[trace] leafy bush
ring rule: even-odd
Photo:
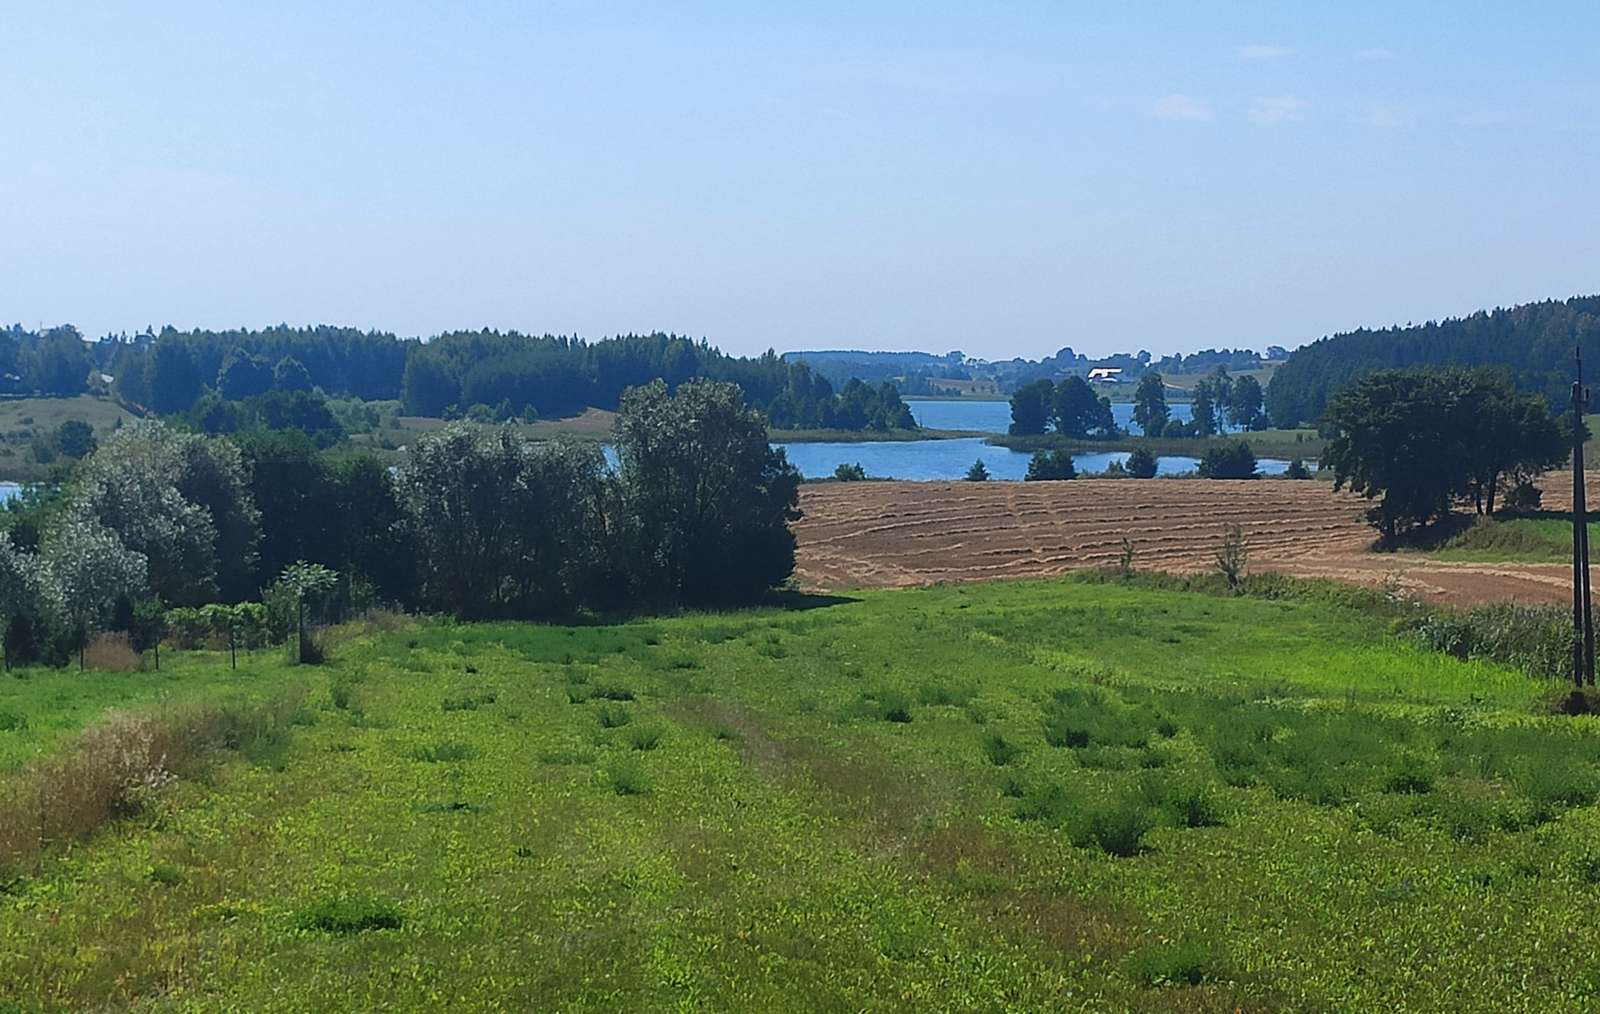
[[[982,747],[984,754],[990,762],[996,766],[1007,766],[1021,754],[1021,748],[998,733],[987,735],[982,741]]]
[[[908,723],[912,721],[912,705],[909,696],[899,690],[885,690],[876,695],[875,705],[877,715],[881,720],[893,723]]]
[[[1073,457],[1069,452],[1060,449],[1051,451],[1039,451],[1032,456],[1025,477],[1025,481],[1058,481],[1075,479],[1077,475]]]
[[[167,626],[174,644],[181,649],[194,649],[204,647],[211,637],[212,629],[210,618],[202,608],[178,607],[167,611]]]
[[[1257,460],[1248,442],[1236,439],[1222,442],[1207,449],[1200,461],[1198,471],[1201,478],[1222,479],[1256,479]]]
[[[1301,457],[1294,457],[1289,463],[1284,474],[1286,478],[1294,480],[1307,480],[1313,478],[1313,474],[1305,465]]]
[[[1134,478],[1148,479],[1156,476],[1158,468],[1156,457],[1147,449],[1140,446],[1131,452],[1125,462],[1125,467],[1129,475]]]
[[[469,759],[476,754],[469,744],[456,741],[443,741],[435,744],[429,744],[418,747],[413,753],[415,759],[428,763],[458,762]]]
[[[662,735],[660,729],[655,727],[638,726],[631,728],[627,736],[628,741],[632,748],[641,751],[652,751],[659,745]]]
[[[631,761],[621,761],[611,765],[607,772],[607,778],[613,790],[617,795],[628,796],[645,795],[649,790],[649,781],[642,767]]]
[[[971,687],[953,687],[942,684],[931,684],[920,687],[919,694],[921,703],[928,706],[940,706],[963,707],[972,701],[976,696],[976,690]]]
[[[390,902],[369,898],[341,898],[317,901],[301,909],[296,915],[295,924],[300,930],[345,934],[377,930],[401,929],[404,921],[401,911]]]
[[[1125,857],[1136,855],[1143,850],[1143,838],[1156,824],[1155,812],[1136,799],[1122,799],[1096,808],[1090,811],[1082,828],[1074,837],[1075,843],[1083,847],[1093,844],[1112,856]]]
[[[1129,972],[1134,980],[1145,986],[1198,986],[1205,982],[1226,978],[1221,950],[1214,937],[1186,936],[1177,942],[1155,945],[1141,949],[1129,959]]]
[[[620,728],[627,725],[631,722],[631,715],[628,710],[619,706],[607,705],[600,708],[596,716],[601,727],[607,729]]]
[[[859,463],[840,463],[834,471],[834,478],[839,481],[864,481],[867,477],[864,467]]]
[[[1480,659],[1515,667],[1535,677],[1559,678],[1568,674],[1571,662],[1572,622],[1570,613],[1562,607],[1521,605],[1514,603],[1493,603],[1468,610],[1431,613],[1420,617],[1413,629],[1414,637],[1422,646],[1463,659]]]

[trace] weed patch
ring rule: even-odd
[[[398,906],[383,900],[372,898],[341,898],[320,900],[305,906],[296,913],[295,924],[300,930],[339,934],[350,934],[371,931],[400,929],[404,923],[404,918]]]

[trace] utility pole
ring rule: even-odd
[[[1573,683],[1580,688],[1585,685],[1595,686],[1595,640],[1594,617],[1590,616],[1589,599],[1589,506],[1584,498],[1584,409],[1589,408],[1589,392],[1584,385],[1584,356],[1581,349],[1573,349],[1573,362],[1578,374],[1573,382]]]

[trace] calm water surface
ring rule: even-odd
[[[917,424],[926,428],[999,433],[1007,433],[1011,420],[1009,401],[945,400],[911,401],[907,403]],[[1135,435],[1143,435],[1143,431],[1133,420],[1133,405],[1129,403],[1112,403],[1112,414],[1116,425]],[[1172,418],[1185,422],[1192,420],[1192,406],[1188,403],[1168,403],[1168,409]]]
[[[21,494],[21,487],[18,483],[4,482],[0,482],[0,503],[3,503]]]
[[[840,463],[860,463],[870,477],[924,481],[962,479],[975,460],[982,460],[994,480],[1022,480],[1032,454],[984,444],[982,437],[957,439],[890,442],[782,443],[773,445],[784,448],[790,461],[806,478],[830,477]],[[1128,451],[1074,453],[1074,464],[1080,473],[1104,471],[1112,461],[1125,464]],[[1195,471],[1199,459],[1182,456],[1164,456],[1156,458],[1159,475],[1172,475]],[[1286,461],[1261,459],[1257,469],[1263,474],[1280,474],[1288,467]]]
[[[860,463],[870,477],[924,481],[961,479],[976,460],[982,460],[994,480],[1022,480],[1032,454],[986,445],[981,437],[949,440],[815,443],[782,443],[789,460],[808,478],[830,477],[840,463]],[[919,427],[998,433],[1006,433],[1010,423],[1010,402],[951,399],[907,402]],[[1126,463],[1127,451],[1074,453],[1075,466],[1080,473],[1102,472],[1113,462]],[[1158,475],[1174,475],[1196,471],[1198,459],[1185,456],[1157,457]],[[1137,435],[1141,432],[1132,420],[1132,404],[1112,404],[1113,416],[1118,425]],[[1287,467],[1287,461],[1260,459],[1257,467],[1262,474],[1281,474]],[[1168,405],[1173,417],[1187,422],[1192,417],[1189,403]]]

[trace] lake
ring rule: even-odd
[[[983,437],[942,440],[862,442],[775,443],[785,450],[790,462],[807,478],[830,477],[840,463],[860,463],[870,477],[924,481],[962,479],[975,460],[982,460],[994,480],[1023,480],[1032,454],[984,444]],[[1074,463],[1079,473],[1102,472],[1114,461],[1126,463],[1127,451],[1074,453]],[[1157,475],[1176,475],[1195,471],[1199,464],[1195,457],[1163,456],[1157,458]],[[1287,467],[1286,461],[1264,459],[1257,462],[1261,474],[1281,474]]]
[[[1011,420],[1009,401],[988,401],[964,399],[910,401],[906,403],[918,425],[925,428],[995,433],[1008,433]],[[1113,418],[1117,426],[1134,435],[1143,435],[1143,431],[1133,420],[1133,403],[1112,403]],[[1185,422],[1192,420],[1192,406],[1188,403],[1168,403],[1170,417]]]
[[[19,484],[10,482],[0,482],[0,503],[4,503],[9,500],[21,494],[22,488]]]

